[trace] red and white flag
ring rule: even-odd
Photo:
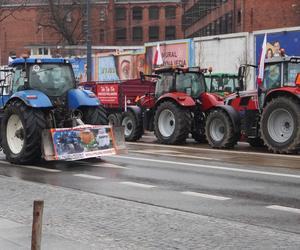
[[[257,78],[257,82],[258,86],[261,86],[263,81],[264,75],[264,69],[265,57],[267,49],[267,34],[265,34],[262,46],[262,50],[261,52],[259,66],[259,70]]]
[[[160,49],[160,46],[158,42],[154,57],[153,64],[153,65],[157,65],[158,66],[163,64],[163,61]]]

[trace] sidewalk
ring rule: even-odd
[[[205,216],[177,211],[103,196],[54,186],[29,182],[7,177],[0,176],[0,250],[30,249],[31,235],[32,211],[33,200],[40,199],[45,201],[44,207],[43,224],[42,249],[60,250],[119,249],[141,250],[146,249],[277,249],[300,249],[300,235],[263,227],[256,226]]]
[[[31,249],[31,231],[32,229],[30,225],[20,224],[22,223],[17,223],[11,220],[0,218],[0,249],[11,250]],[[90,246],[85,246],[75,241],[68,240],[53,234],[43,233],[42,240],[42,249],[46,250],[63,249],[69,250],[78,249],[88,249]]]

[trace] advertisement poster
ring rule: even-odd
[[[79,82],[83,82],[87,81],[87,63],[86,58],[73,58],[71,59],[70,60],[74,71],[75,77],[75,78],[79,80]],[[96,80],[94,79],[93,78],[94,72],[94,68],[95,60],[96,59],[92,58],[92,65],[91,72],[92,80]]]
[[[160,49],[163,61],[163,66],[185,66],[189,67],[194,65],[194,55],[193,51],[192,40],[188,39],[189,40],[181,40],[174,42],[161,42],[160,45]],[[154,56],[156,51],[157,45],[157,43],[150,43],[145,45],[146,47],[146,69],[145,71],[150,74],[152,70],[154,65],[153,66]]]
[[[266,58],[270,58],[278,56],[280,56],[280,49],[284,49],[286,55],[289,56],[300,56],[300,30],[298,31],[291,31],[271,33],[267,33],[267,51],[265,56]],[[259,35],[255,35],[256,53],[256,63],[258,63],[260,58],[261,50],[262,45],[264,37],[264,34],[257,34]]]
[[[96,61],[95,80],[102,82],[112,82],[122,80],[136,79],[140,77],[140,72],[145,72],[145,54],[120,54],[122,55],[101,56],[97,56],[95,60]]]
[[[51,135],[53,140],[55,160],[72,160],[96,157],[115,154],[116,152],[114,145],[112,134],[111,127],[107,126],[98,126],[83,126],[74,128],[56,129],[51,129]]]
[[[96,58],[97,63],[98,65],[97,70],[98,68],[98,77],[96,77],[98,81],[118,81],[119,79],[117,72],[114,56],[108,56],[104,57],[100,57]]]
[[[97,87],[98,98],[99,98],[102,104],[112,104],[117,105],[119,104],[119,100],[118,96],[119,86],[118,84],[98,84]]]

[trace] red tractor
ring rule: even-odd
[[[221,97],[215,94],[206,92],[204,73],[207,70],[202,70],[197,67],[192,68],[176,67],[164,67],[155,70],[154,75],[144,75],[144,76],[157,78],[155,90],[155,93],[148,93],[140,98],[135,106],[127,106],[127,110],[123,117],[122,124],[125,128],[125,137],[127,141],[135,141],[141,138],[145,130],[154,131],[159,143],[168,144],[179,144],[184,143],[190,132],[194,139],[199,142],[205,140],[205,134],[204,130],[205,124],[205,113],[212,108],[218,105],[222,105],[220,109],[227,108],[223,105],[224,101]]]
[[[269,150],[275,153],[295,153],[300,151],[300,57],[275,57],[265,61],[264,79],[262,85],[255,91],[238,91],[225,99],[225,108],[216,107],[210,111],[206,121],[206,136],[210,145],[215,148],[231,148],[239,141],[243,140],[248,142],[253,146],[267,146]],[[246,65],[239,67],[239,80],[240,88],[243,89],[245,75],[248,68]],[[224,110],[231,110],[230,114]]]

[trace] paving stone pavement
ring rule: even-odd
[[[60,187],[29,182],[7,177],[0,177],[0,250],[30,249],[30,244],[33,200],[38,199],[44,200],[43,230],[42,249],[60,250],[77,249],[134,249],[219,249],[300,249],[300,235],[257,226],[183,212],[127,201]]]

